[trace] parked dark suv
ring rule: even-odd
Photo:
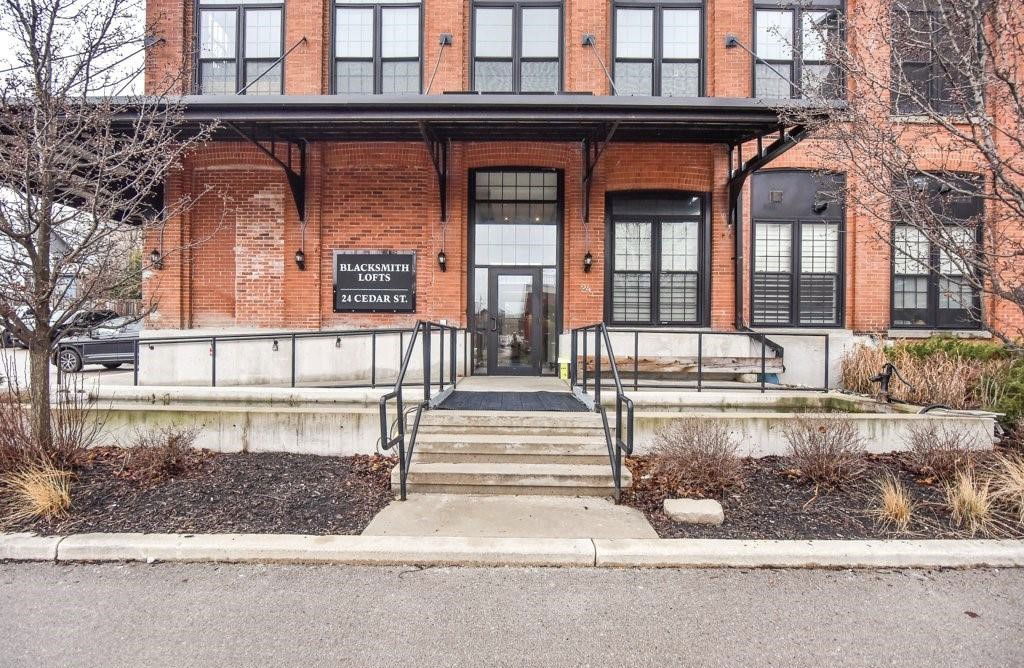
[[[114,369],[125,363],[134,363],[135,348],[142,324],[127,317],[118,317],[106,321],[83,335],[63,338],[58,343],[58,348],[52,360],[64,372],[78,372],[85,364],[100,364],[109,369]]]
[[[119,317],[116,312],[109,310],[82,310],[75,313],[62,325],[54,333],[56,339],[62,338],[66,336],[75,336],[85,334],[94,328],[110,320]]]

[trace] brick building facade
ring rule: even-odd
[[[823,329],[839,333],[885,332],[901,324],[917,331],[975,328],[956,308],[923,307],[902,322],[894,322],[892,253],[866,215],[837,201],[822,209],[808,137],[742,182],[737,223],[730,219],[730,180],[737,168],[740,145],[753,156],[755,135],[770,143],[780,128],[735,125],[702,142],[697,112],[730,118],[730,103],[754,115],[759,96],[773,96],[788,85],[743,49],[727,46],[727,34],[795,77],[826,71],[811,59],[788,59],[770,27],[800,26],[794,5],[818,19],[842,7],[839,0],[792,3],[781,0],[444,0],[357,2],[353,0],[148,0],[148,21],[165,41],[149,51],[147,91],[177,89],[200,109],[204,97],[224,110],[244,87],[244,113],[168,181],[166,197],[195,196],[199,202],[146,244],[165,251],[164,267],[147,278],[146,291],[158,302],[148,330],[320,329],[404,325],[419,319],[442,320],[512,338],[532,336],[523,323],[544,320],[539,368],[552,369],[559,332],[603,320],[624,326],[729,329],[748,325],[767,331]],[[354,102],[364,97],[380,115],[422,95],[439,100],[453,117],[488,100],[544,104],[544,97],[527,93],[551,93],[552,109],[610,115],[588,143],[574,132],[543,131],[517,115],[521,134],[495,125],[515,125],[502,109],[463,125],[433,125],[435,116],[416,117],[427,141],[402,137],[382,119],[360,135]],[[335,308],[335,251],[413,251],[416,255],[416,311],[353,313]],[[641,126],[645,108],[616,108],[628,92],[686,116],[687,132],[666,131],[660,119]],[[304,217],[284,171],[267,150],[288,164],[286,149],[300,141],[306,152],[302,166]],[[260,101],[276,113],[274,130],[260,126]],[[488,318],[518,308],[517,325],[497,325]],[[445,151],[443,176],[432,159],[431,149]],[[723,102],[704,113],[694,98]],[[325,120],[328,111],[347,128],[342,132]]]

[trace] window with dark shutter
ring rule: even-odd
[[[843,209],[841,196],[842,178],[837,175],[823,175],[797,170],[775,170],[754,174],[752,188],[753,253],[752,272],[752,323],[761,326],[808,326],[833,327],[842,325]]]

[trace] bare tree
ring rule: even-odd
[[[833,12],[806,28],[803,43],[824,50],[834,67],[827,77],[805,77],[797,86],[812,108],[831,108],[824,119],[799,107],[779,104],[780,113],[814,130],[814,138],[806,146],[823,169],[847,173],[846,200],[874,221],[878,236],[892,247],[897,275],[904,271],[909,278],[897,278],[897,310],[902,304],[910,314],[920,297],[913,283],[928,273],[938,284],[939,303],[949,311],[963,311],[1006,340],[1020,337],[1019,310],[1024,304],[1024,41],[1024,14],[1019,0],[873,0],[858,3],[847,16]],[[994,297],[999,309],[978,308],[982,296]],[[835,97],[843,97],[846,105],[834,105]]]
[[[78,310],[139,281],[125,266],[125,236],[161,224],[170,215],[191,204],[187,201],[163,202],[164,178],[180,165],[182,158],[207,138],[208,129],[180,137],[181,111],[178,99],[158,93],[143,97],[122,94],[138,80],[142,69],[139,54],[158,41],[142,26],[140,0],[0,0],[0,28],[7,37],[9,66],[0,75],[0,273],[0,320],[29,347],[32,436],[44,451],[52,442],[49,366],[56,331]],[[145,255],[135,272],[145,271],[152,259]]]

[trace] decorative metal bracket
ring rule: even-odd
[[[809,129],[804,126],[797,126],[792,129],[780,128],[779,137],[766,147],[764,143],[764,137],[756,137],[757,154],[744,162],[743,155],[742,143],[730,146],[728,155],[729,161],[728,169],[729,175],[729,198],[728,223],[734,226],[738,223],[739,215],[739,198],[746,179],[754,172],[768,164],[804,139],[809,133]]]
[[[244,139],[252,144],[269,158],[283,170],[287,178],[300,223],[306,223],[306,182],[308,149],[308,141],[304,139],[283,138],[274,136],[267,140],[261,139],[253,132],[246,132],[236,125],[231,123],[224,124]],[[288,149],[284,160],[278,154],[278,143],[284,143]]]
[[[437,138],[427,123],[421,122],[419,127],[430,158],[435,170],[437,180],[440,214],[440,222],[447,222],[447,198],[448,164],[449,153],[447,141]]]
[[[582,143],[583,161],[583,171],[581,184],[582,188],[582,218],[584,225],[588,224],[589,218],[593,177],[599,160],[611,142],[620,123],[614,122],[609,127],[605,137],[602,141],[594,141],[589,138],[585,138]]]

